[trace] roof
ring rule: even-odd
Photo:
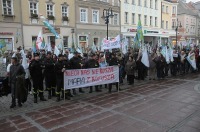
[[[177,7],[177,13],[178,15],[185,14],[194,16],[198,16],[198,10],[196,10],[194,6],[193,7],[192,3],[184,3],[181,1],[179,1],[179,3]]]

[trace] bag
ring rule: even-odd
[[[0,77],[0,98],[2,96],[6,96],[11,93],[11,89],[8,85],[8,77]]]

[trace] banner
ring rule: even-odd
[[[64,89],[82,88],[90,86],[94,86],[103,84],[107,84],[117,82],[119,82],[119,67],[117,66],[110,66],[108,67],[100,68],[82,69],[66,70],[64,73]]]
[[[190,54],[189,52],[189,54],[186,59],[187,59],[190,64],[194,69],[195,71],[197,69],[196,65],[195,54],[194,53]]]
[[[108,49],[121,48],[120,35],[118,35],[118,36],[113,39],[114,40],[110,40],[104,39],[102,42],[102,44],[101,49],[104,50]]]

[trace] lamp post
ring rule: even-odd
[[[71,29],[72,37],[72,50],[75,50],[74,39],[73,35],[74,33],[74,29]]]
[[[114,16],[113,13],[112,8],[108,8],[110,9],[105,9],[103,10],[103,14],[102,18],[105,20],[105,24],[107,24],[107,41],[108,39],[108,28],[109,20],[110,16],[111,18]]]
[[[175,28],[176,34],[176,48],[177,50],[177,46],[178,36],[178,29],[181,28],[182,28],[181,22],[179,20],[178,22],[178,18],[176,23],[177,24],[172,26],[173,28],[174,30]],[[179,25],[179,23],[180,23],[180,24]]]

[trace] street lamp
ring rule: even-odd
[[[102,18],[105,20],[105,24],[107,24],[107,41],[108,39],[108,28],[109,20],[110,16],[111,18],[114,16],[113,13],[112,8],[108,8],[110,9],[105,9],[103,10],[103,14]]]
[[[178,29],[181,28],[182,28],[181,22],[179,21],[178,20],[177,18],[176,27],[175,25],[171,26],[173,27],[174,30],[175,28],[176,34],[176,47],[177,49],[177,45],[178,35]],[[179,23],[181,24],[179,26],[178,22]]]

